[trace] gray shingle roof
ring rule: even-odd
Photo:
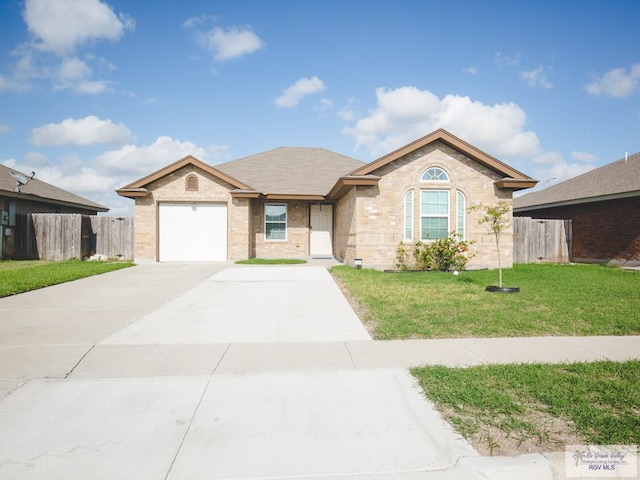
[[[607,199],[609,197],[624,195],[640,195],[640,152],[624,158],[547,188],[526,194],[514,199],[514,210],[536,207],[553,206],[557,204],[566,204]]]
[[[326,195],[340,177],[364,165],[361,161],[321,148],[295,147],[280,147],[272,150],[214,166],[219,170],[243,182],[263,193],[318,195]]]
[[[16,170],[0,164],[0,195],[6,192],[11,196],[22,196],[28,200],[68,205],[95,211],[108,211],[108,208],[85,198],[49,184],[34,177],[27,184],[22,186],[19,194],[14,190],[17,184],[16,179],[9,173],[12,171],[19,173],[26,177],[30,176]]]

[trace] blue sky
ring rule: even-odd
[[[367,162],[441,127],[540,181],[541,188],[640,151],[640,41],[637,35],[640,7],[638,0],[569,1],[322,1],[238,0],[234,1],[0,0],[0,162],[93,200],[112,208],[111,214],[132,214],[133,200],[120,198],[112,191],[189,154],[214,164],[283,146],[320,146]]]

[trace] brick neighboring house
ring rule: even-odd
[[[135,256],[137,261],[221,261],[263,257],[334,257],[350,266],[359,257],[368,268],[387,268],[395,265],[396,249],[400,241],[411,244],[421,239],[435,239],[456,231],[474,243],[475,255],[468,268],[494,267],[498,263],[493,240],[478,223],[481,212],[468,213],[467,208],[474,203],[492,204],[501,199],[511,204],[513,191],[533,187],[536,181],[447,132],[440,129],[368,164],[324,149],[282,147],[212,167],[190,155],[116,191],[119,195],[135,199]],[[504,251],[511,252],[510,240],[505,240]]]
[[[12,258],[16,244],[15,231],[17,215],[32,213],[76,213],[88,215],[95,215],[99,212],[107,212],[109,209],[101,205],[32,177],[27,183],[19,188],[16,178],[11,175],[12,171],[26,178],[30,176],[16,170],[0,164],[0,258]]]
[[[542,190],[526,194],[514,200],[514,215],[545,219],[563,219],[572,221],[572,239],[570,257],[572,262],[640,265],[640,152]]]

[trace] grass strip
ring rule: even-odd
[[[133,266],[133,262],[116,262],[84,261],[74,260],[59,262],[37,261],[6,261],[0,262],[0,298],[74,280]]]
[[[493,293],[485,291],[485,286],[497,284],[497,271],[462,271],[459,275],[443,272],[386,273],[368,269],[358,270],[344,266],[333,267],[330,271],[359,307],[362,319],[370,328],[377,339],[535,336],[556,335],[640,335],[640,272],[599,265],[519,264],[504,271],[505,286],[518,286],[522,290],[518,293]]]
[[[420,367],[411,370],[428,398],[435,403],[436,407],[458,431],[484,453],[514,454],[529,451],[563,451],[565,444],[577,442],[602,445],[617,444],[640,444],[640,360],[624,362],[603,361],[591,363],[495,365],[459,369],[437,366]]]

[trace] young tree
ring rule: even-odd
[[[479,205],[470,208],[473,210],[482,210],[483,216],[478,221],[479,224],[487,224],[487,229],[489,234],[493,234],[495,239],[498,259],[499,279],[499,288],[503,288],[502,279],[502,269],[500,251],[500,237],[510,225],[510,216],[506,214],[510,213],[510,207],[508,203],[504,201],[500,201],[494,205],[487,206]]]

